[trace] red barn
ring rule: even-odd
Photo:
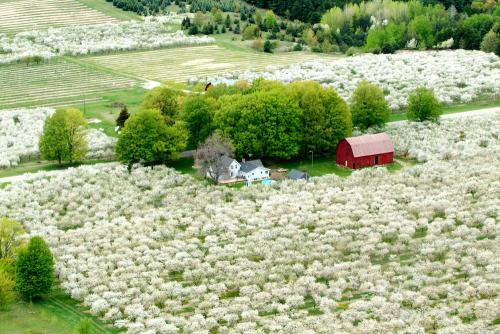
[[[347,138],[340,141],[336,149],[336,158],[337,164],[353,169],[356,169],[369,166],[382,165],[393,162],[394,152],[393,142],[387,133],[380,133],[378,134],[373,134]]]

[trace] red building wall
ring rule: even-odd
[[[342,140],[338,145],[336,151],[336,160],[337,164],[346,167],[353,169],[377,165],[382,165],[394,162],[393,161],[394,153],[392,152],[385,153],[360,157],[353,157],[352,149],[349,144],[346,140]]]

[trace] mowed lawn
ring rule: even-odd
[[[87,103],[99,101],[103,92],[106,92],[135,87],[139,84],[135,79],[104,71],[80,64],[75,62],[62,59],[36,65],[15,64],[6,66],[0,66],[0,109],[34,106],[48,105],[52,106],[83,103],[83,99]]]
[[[294,52],[274,54],[268,54],[251,50],[229,49],[215,44],[200,46],[171,48],[167,49],[144,51],[129,52],[117,54],[86,57],[85,61],[105,67],[112,70],[152,80],[183,82],[191,78],[208,76],[228,71],[255,70],[262,70],[271,65],[285,65],[296,64],[319,59],[335,59],[339,56],[301,52]]]
[[[112,329],[97,319],[85,313],[83,313],[84,309],[77,305],[77,302],[71,299],[59,290],[56,290],[42,300],[31,304],[21,301],[15,302],[0,310],[0,334],[72,334],[76,325],[84,318],[91,318],[91,334],[113,334],[121,332],[117,329]]]
[[[90,0],[45,0],[41,1],[35,0],[0,0],[0,33],[13,33],[30,30],[39,29],[46,29],[50,27],[59,27],[75,25],[88,25],[112,22],[117,22],[121,19],[126,20],[136,17],[113,7],[112,5],[104,1]]]

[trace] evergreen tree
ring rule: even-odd
[[[26,247],[21,249],[18,254],[16,264],[16,289],[24,299],[29,300],[39,297],[51,291],[54,280],[54,260],[51,252],[44,240],[40,237],[32,237]]]
[[[116,120],[116,125],[121,128],[123,128],[125,124],[125,123],[130,116],[127,106],[123,106],[117,119]]]

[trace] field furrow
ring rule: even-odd
[[[229,50],[217,45],[209,45],[201,46],[134,52],[122,54],[97,56],[85,58],[88,61],[115,70],[153,80],[169,80],[182,82],[196,76],[204,76],[238,70],[262,70],[271,65],[286,65],[321,59],[336,59],[332,56],[299,52],[284,54],[269,54]]]
[[[15,65],[0,67],[0,109],[21,106],[34,106],[47,105],[56,100],[60,105],[67,101],[83,100],[85,96],[91,98],[104,92],[136,86],[138,82],[132,79],[87,68],[72,62],[59,61],[35,66]]]

